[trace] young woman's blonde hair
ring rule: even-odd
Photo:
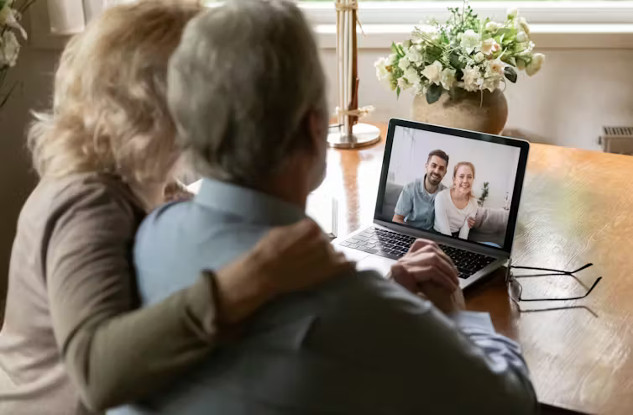
[[[455,180],[459,167],[464,166],[466,166],[470,168],[473,174],[473,180],[475,177],[475,166],[471,162],[463,161],[458,163],[457,163],[454,168],[453,177],[453,181]],[[469,195],[470,199],[475,197],[473,193],[471,187],[471,190]],[[453,186],[454,188],[454,183]]]
[[[84,32],[72,38],[63,52],[55,77],[53,104],[51,111],[36,114],[28,133],[28,146],[32,154],[34,166],[40,176],[59,177],[75,173],[90,172],[103,172],[119,175],[123,180],[144,183],[162,181],[177,158],[175,143],[175,127],[168,111],[166,100],[166,74],[169,57],[178,45],[185,26],[201,9],[198,1],[174,0],[145,0],[137,3],[110,8],[88,26]]]

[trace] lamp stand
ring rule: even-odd
[[[362,123],[358,123],[352,126],[352,136],[348,135],[343,124],[336,124],[330,125],[330,131],[328,135],[328,143],[332,148],[348,149],[352,149],[371,145],[379,141],[381,137],[379,128],[370,124]]]

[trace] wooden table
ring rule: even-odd
[[[502,269],[486,282],[466,291],[467,307],[472,310],[489,311],[497,331],[519,341],[522,347],[541,403],[580,412],[607,414],[633,414],[633,176],[633,157],[534,144],[531,148],[513,251],[513,264],[572,270],[590,261],[595,265],[577,274],[579,280],[588,287],[600,275],[603,279],[589,297],[582,300],[532,303],[521,302],[522,313],[508,297]],[[329,150],[327,176],[320,190],[327,191],[339,200],[338,236],[347,234],[372,221],[384,147],[385,125],[380,125],[384,135],[380,143],[365,150]],[[521,279],[525,296],[557,297],[584,293],[585,289],[570,277],[540,277]]]

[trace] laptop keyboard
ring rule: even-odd
[[[406,254],[416,238],[399,233],[378,228],[370,227],[338,244],[342,246],[393,259],[398,259]],[[452,259],[459,271],[459,277],[464,279],[469,277],[485,267],[495,261],[496,258],[441,244],[437,245]]]

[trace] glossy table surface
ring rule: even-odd
[[[561,408],[590,413],[611,414],[633,414],[633,201],[633,157],[536,144],[532,143],[513,248],[513,264],[571,270],[590,262],[595,265],[576,274],[577,280],[567,276],[539,276],[521,279],[524,298],[556,298],[582,295],[598,276],[604,277],[587,299],[569,301],[521,302],[519,307],[509,299],[504,279],[505,270],[500,270],[483,283],[466,291],[468,309],[489,312],[497,331],[517,340],[522,346],[540,402]],[[319,191],[328,193],[338,200],[338,235],[342,236],[372,222],[384,149],[386,125],[380,125],[384,135],[379,144],[360,150],[329,150],[327,176]]]

